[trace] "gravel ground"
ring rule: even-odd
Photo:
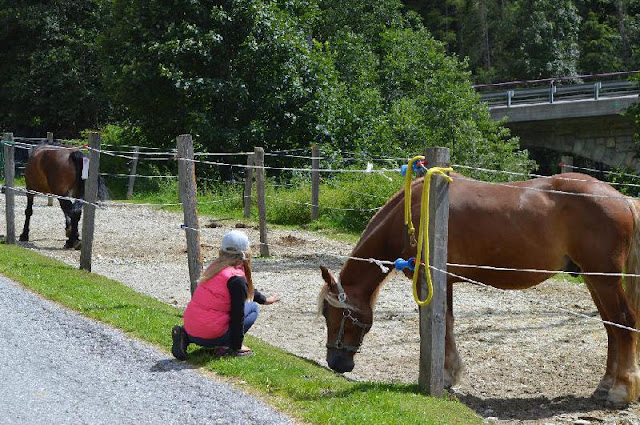
[[[150,345],[128,338],[120,331],[90,320],[25,290],[13,282],[0,277],[0,333],[3,337],[3,343],[0,347],[0,416],[3,424],[233,424],[291,424],[287,418],[275,412],[253,397],[249,396],[214,378],[201,374]]]
[[[455,391],[458,398],[491,422],[502,424],[640,424],[640,404],[635,403],[623,410],[612,410],[590,397],[605,370],[606,336],[601,323],[578,318],[561,311],[557,307],[599,317],[585,287],[560,280],[550,280],[530,290],[506,292],[459,283],[454,292],[457,343],[466,368]],[[250,332],[256,336],[293,353],[324,365],[326,331],[323,318],[316,315],[316,297],[323,283],[317,266],[324,264],[337,274],[342,260],[331,255],[349,255],[352,245],[328,240],[314,232],[269,230],[272,259],[254,258],[254,281],[261,292],[282,295],[282,302],[261,308],[261,316]],[[183,215],[139,206],[110,206],[97,212],[92,271],[125,283],[136,290],[183,308],[189,300],[189,284],[184,231],[180,229]],[[356,358],[356,368],[346,376],[358,380],[417,382],[419,346],[417,309],[412,298],[410,281],[397,274],[380,291],[373,326]],[[79,252],[61,250],[64,243],[63,217],[59,207],[46,207],[46,199],[38,199],[33,211],[30,247],[75,266],[79,265]],[[234,226],[234,222],[203,219],[201,239],[205,263],[216,255],[220,237]],[[18,196],[17,234],[21,228],[24,199]],[[254,243],[259,240],[258,230],[245,229]],[[3,211],[0,226],[4,226]]]

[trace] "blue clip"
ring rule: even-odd
[[[186,228],[185,224],[180,224],[180,228],[182,229]]]
[[[419,174],[417,175],[422,175],[422,174],[426,168],[425,166],[425,162],[423,160],[419,160],[414,162],[412,168],[414,173]],[[403,176],[405,176],[408,168],[408,164],[403,164],[400,169],[402,177]]]
[[[394,266],[396,270],[401,271],[405,269],[409,269],[410,271],[414,271],[415,269],[415,259],[416,258],[412,257],[407,260],[405,260],[401,258],[396,259],[394,263]]]

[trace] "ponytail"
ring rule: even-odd
[[[224,269],[228,267],[235,267],[242,265],[244,269],[245,276],[248,283],[248,288],[247,301],[253,301],[254,293],[254,287],[252,279],[251,264],[251,252],[246,253],[234,254],[223,251],[219,251],[219,256],[211,262],[203,272],[198,283],[202,283],[210,279],[219,273]]]
[[[251,262],[250,257],[248,254],[246,258],[243,262],[243,265],[246,279],[248,283],[248,290],[247,301],[253,301],[254,295],[254,287],[252,279]]]

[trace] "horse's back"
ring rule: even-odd
[[[27,189],[43,193],[49,193],[61,196],[74,196],[77,192],[77,169],[72,156],[74,152],[78,152],[78,149],[61,148],[51,147],[45,145],[34,150],[27,163],[25,171],[25,181]]]
[[[476,181],[460,176],[450,184],[449,262],[453,263],[524,269],[561,270],[572,260],[584,270],[615,269],[620,262],[616,258],[625,258],[633,230],[633,218],[627,199],[609,185],[591,177],[577,173],[570,173],[547,178],[541,178],[520,182],[496,183],[492,184]],[[545,274],[492,272],[480,270],[456,268],[454,272],[486,280],[499,287],[528,287],[547,277]]]

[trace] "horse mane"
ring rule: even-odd
[[[368,238],[385,220],[389,218],[389,211],[396,207],[399,202],[403,199],[404,193],[404,189],[401,189],[394,194],[373,216],[365,228],[358,242],[353,249],[352,253],[356,251]],[[417,180],[412,183],[416,184]]]
[[[404,199],[404,188],[394,194],[373,216],[365,228],[359,240],[351,252],[352,256],[368,239],[374,232],[377,229],[385,223],[391,216],[390,212]],[[325,283],[318,296],[317,307],[317,314],[321,315],[325,300],[332,306],[337,308],[348,309],[359,311],[358,308],[346,302],[342,302],[337,299],[337,295],[331,292],[329,285]],[[380,290],[383,285],[392,273],[388,273],[377,287],[371,297],[370,302],[371,308],[373,309]],[[421,184],[422,178],[415,180],[412,185]],[[347,258],[347,262],[352,260]]]

